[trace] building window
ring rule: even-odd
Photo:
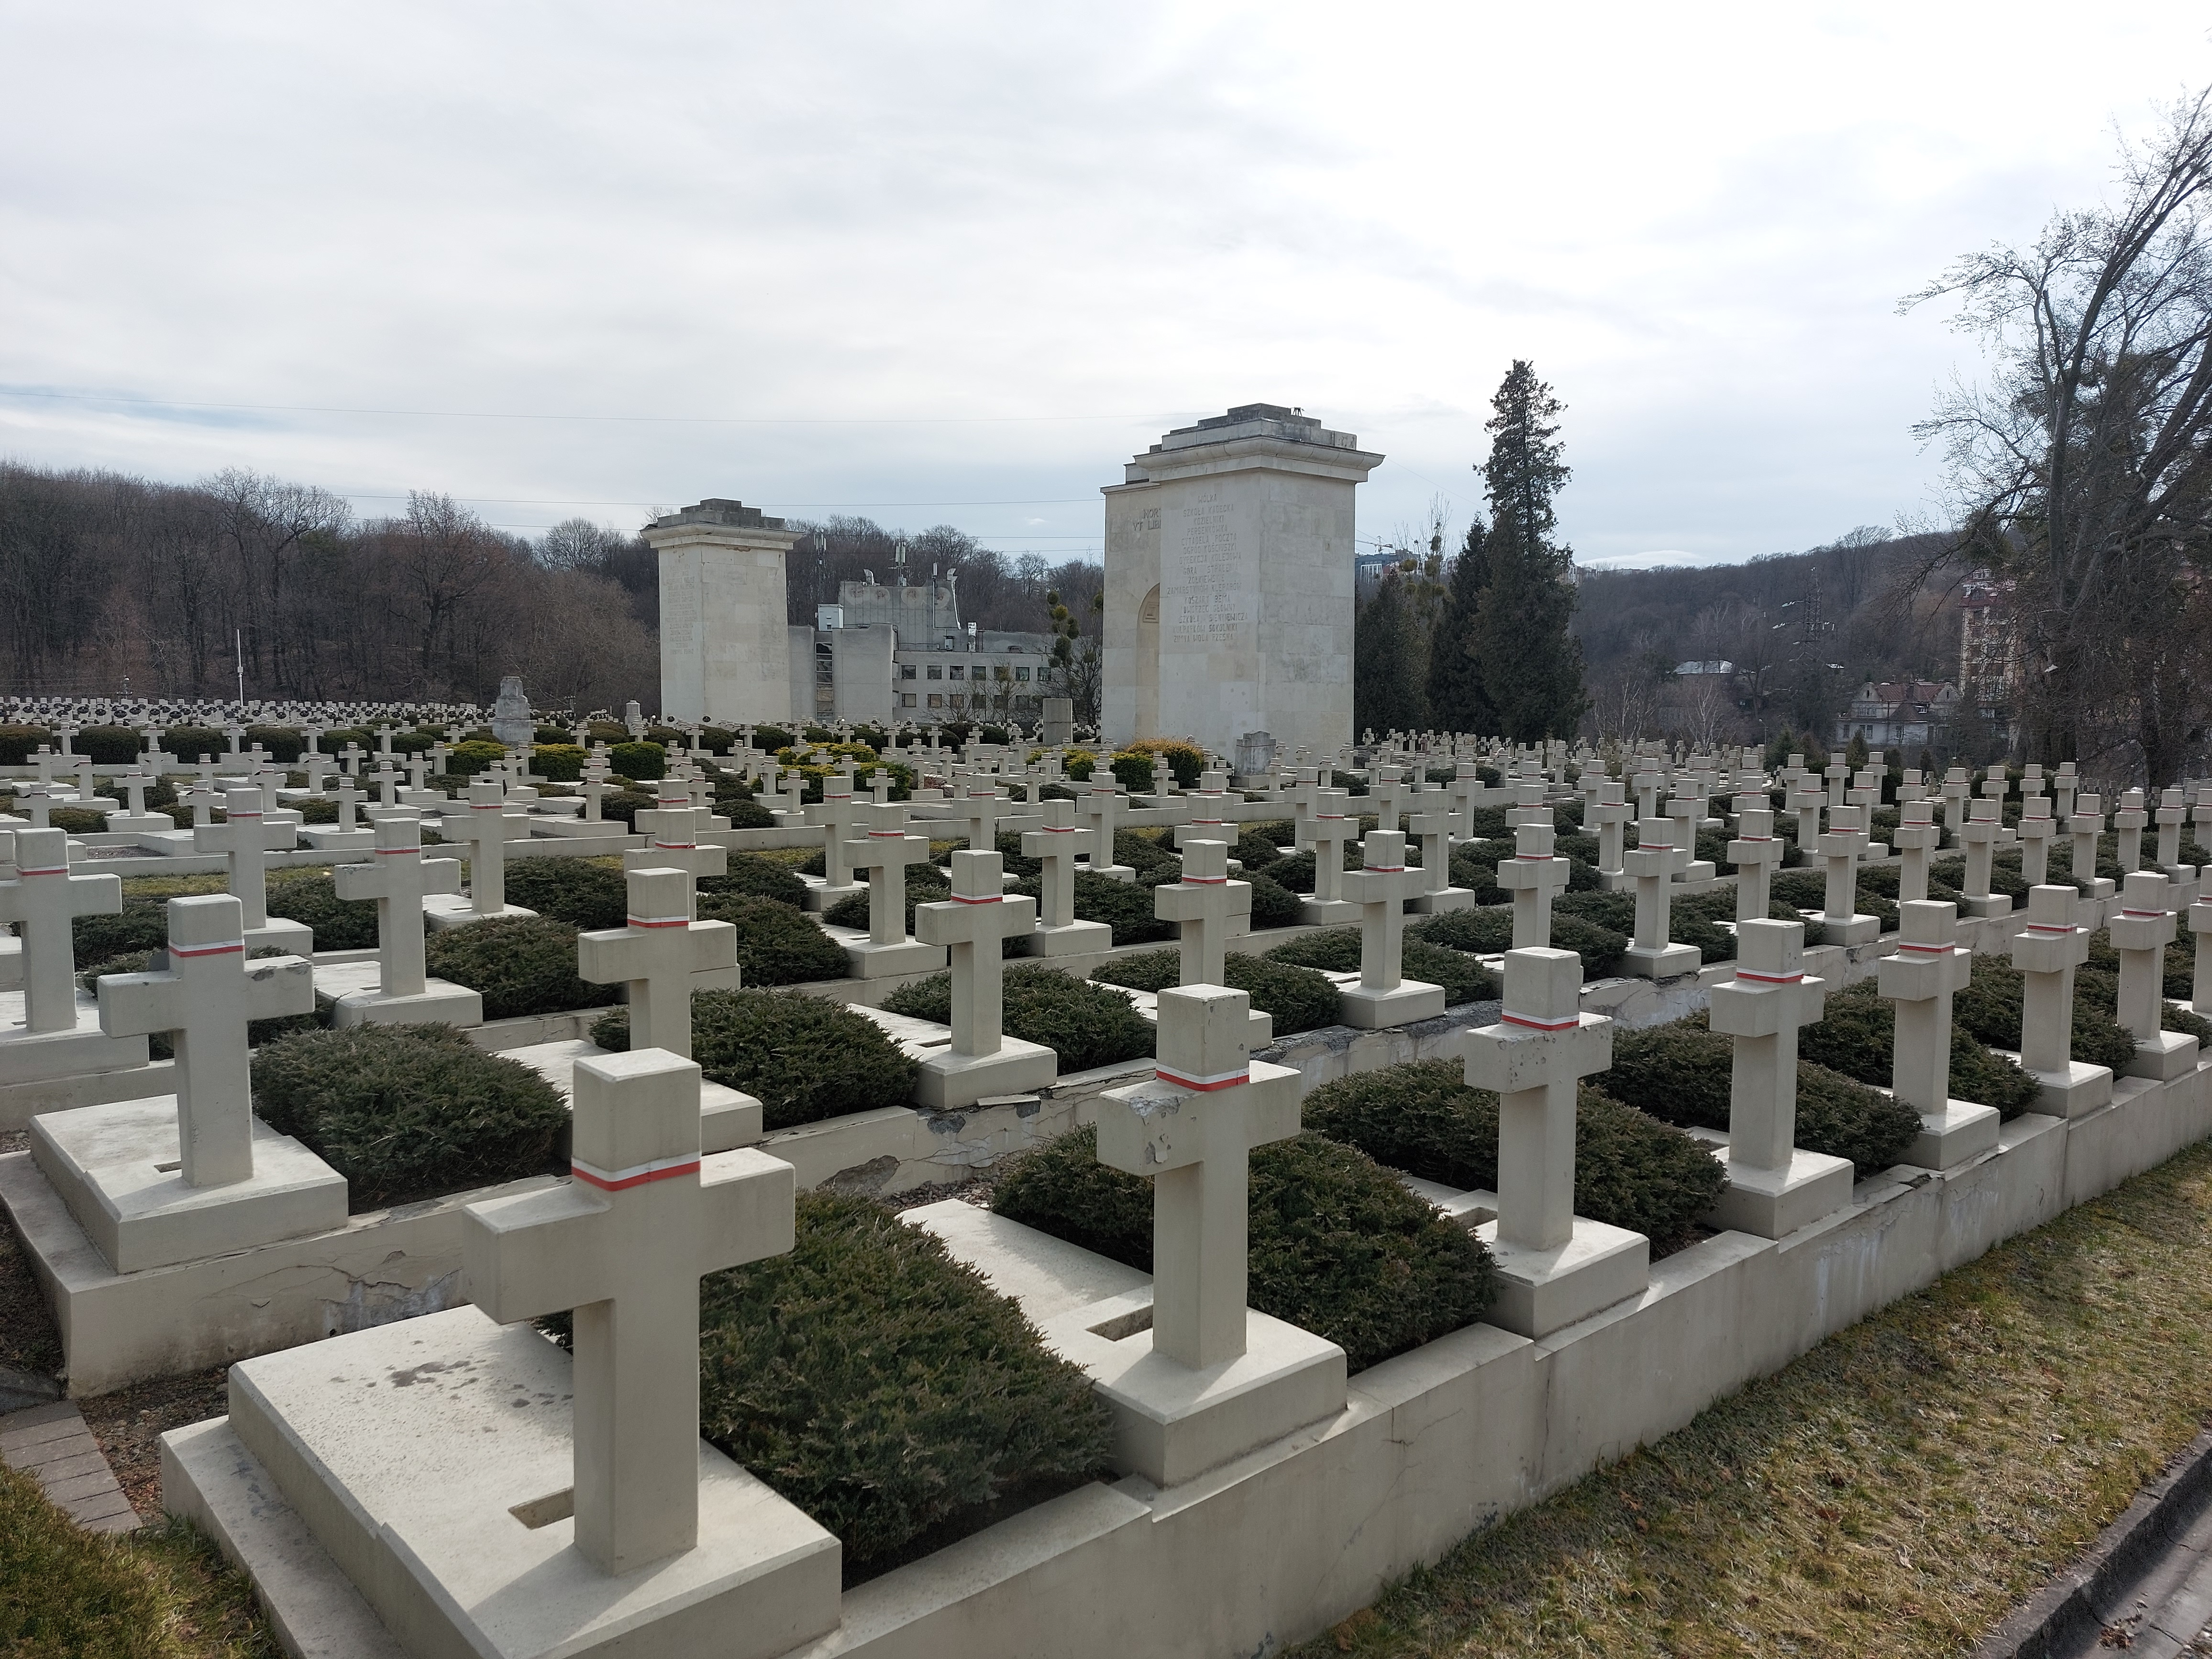
[[[913,708],[916,706],[917,700],[916,694],[911,693],[902,693],[901,696],[901,706],[904,708]]]
[[[940,680],[943,677],[942,668],[936,665],[930,665],[927,669],[927,678],[931,680]]]
[[[1002,682],[1006,682],[1010,680],[1011,677],[1008,666],[1005,665],[998,665],[995,669],[994,679]]]
[[[1014,678],[1018,682],[1028,682],[1030,678],[1030,671],[1027,666],[1015,668]]]
[[[939,708],[942,707],[944,698],[938,693],[929,693],[927,696],[927,706],[931,708]]]
[[[951,694],[949,699],[951,707],[956,710],[961,709],[965,705],[965,697],[960,694]]]
[[[900,665],[900,678],[905,681],[916,678],[916,666],[911,664],[904,664]]]
[[[962,680],[964,677],[964,671],[962,665],[954,665],[950,667],[949,675],[951,680]]]

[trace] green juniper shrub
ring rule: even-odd
[[[507,902],[580,930],[603,930],[624,927],[627,917],[627,883],[623,871],[587,859],[553,856],[511,860],[505,870]]]
[[[1821,869],[1807,869],[1777,872],[1771,879],[1770,901],[1789,908],[1790,920],[1802,920],[1802,912],[1822,912],[1826,905],[1826,877]],[[1891,866],[1861,871],[1853,896],[1857,914],[1875,916],[1885,931],[1896,931],[1901,921],[1896,896],[1898,872]],[[1932,874],[1929,889],[1931,897],[1943,897]]]
[[[468,740],[455,745],[450,752],[447,764],[449,775],[461,778],[472,778],[486,771],[493,763],[505,758],[505,746],[494,741]]]
[[[715,804],[716,811],[728,818],[731,828],[738,830],[772,828],[776,824],[772,811],[748,796],[732,795],[726,798],[718,798]]]
[[[1134,869],[1139,884],[1146,885],[1180,879],[1180,862],[1157,837],[1126,830],[1115,832],[1114,862]]]
[[[604,821],[618,823],[634,830],[635,814],[641,811],[657,810],[657,797],[653,793],[626,787],[623,791],[603,795],[600,799],[601,817]]]
[[[1510,948],[1512,921],[1510,906],[1477,907],[1468,909],[1440,913],[1407,928],[1407,939],[1419,938],[1449,948],[1480,954],[1499,954]],[[1553,947],[1579,953],[1586,981],[1607,977],[1615,971],[1631,938],[1559,908],[1555,899],[1552,933]]]
[[[241,741],[247,749],[258,744],[274,762],[287,765],[299,760],[307,750],[307,740],[303,732],[295,727],[269,725],[254,725],[245,727]],[[117,755],[118,763],[136,758],[135,747],[131,753]]]
[[[794,735],[788,730],[775,726],[756,726],[753,738],[753,746],[756,750],[775,753],[794,745]]]
[[[1151,1055],[1153,1051],[1154,1029],[1119,992],[1041,963],[1026,963],[1008,969],[1004,976],[1004,1030],[1008,1036],[1054,1049],[1062,1075]],[[947,1025],[951,1021],[950,974],[939,973],[899,988],[882,1004],[890,1012]]]
[[[533,726],[532,738],[533,746],[574,746],[571,728],[556,725],[539,724]]]
[[[340,817],[339,805],[337,801],[319,797],[313,797],[297,801],[295,805],[301,816],[302,824],[336,824]]]
[[[578,977],[577,927],[566,921],[543,916],[529,918],[491,918],[430,933],[426,939],[426,966],[432,975],[481,993],[485,1018],[498,1019],[606,1006],[616,999],[617,986],[588,982]]]
[[[143,746],[142,734],[133,727],[120,726],[85,726],[75,734],[71,743],[72,752],[91,758],[96,764],[106,767],[127,766],[136,762]],[[248,727],[246,734],[247,744],[262,740],[274,759],[285,763],[297,758],[301,741],[297,732],[288,733],[293,745],[290,753],[283,752],[276,744],[257,738],[256,732],[276,732],[279,728]]]
[[[908,866],[904,886],[905,926],[909,936],[914,933],[915,907],[921,903],[942,902],[950,898],[950,879],[939,871],[933,879],[922,866]],[[849,895],[830,905],[822,916],[827,925],[860,929],[869,928],[872,896],[864,882],[864,890]]]
[[[477,1048],[465,1035],[447,1025],[367,1026],[288,1036],[257,1049],[251,1070],[255,1114],[271,1127],[300,1140],[348,1179],[349,1209],[358,1213],[552,1171],[566,1152],[568,1110],[559,1091],[532,1067]]]
[[[414,731],[395,732],[391,740],[392,751],[397,756],[404,757],[428,752],[442,740],[441,733],[426,730],[418,729]],[[374,747],[373,744],[364,742],[364,747]]]
[[[1954,998],[1954,1021],[1979,1041],[1994,1048],[2016,1052],[2021,1048],[2025,976],[2008,963],[1991,956],[1977,954],[1973,958],[1969,986]],[[2134,1038],[2091,998],[2073,998],[2070,1058],[2080,1063],[2106,1066],[2117,1073],[2134,1057]]]
[[[1310,896],[1316,890],[1316,854],[1310,848],[1294,853],[1283,854],[1267,866],[1267,880],[1296,896]]]
[[[1231,951],[1224,957],[1224,976],[1230,988],[1247,992],[1254,1009],[1271,1015],[1278,1036],[1336,1023],[1341,1000],[1333,982],[1316,971]],[[1121,985],[1140,991],[1157,992],[1179,984],[1181,975],[1180,946],[1116,957],[1093,971],[1090,977],[1102,983]]]
[[[732,851],[726,855],[726,874],[698,878],[696,889],[702,895],[736,894],[773,899],[798,909],[803,906],[806,886],[787,866],[755,854]]]
[[[317,951],[370,949],[380,944],[374,900],[345,901],[337,896],[331,876],[319,872],[269,882],[266,905],[270,916],[302,922],[313,930]]]
[[[1604,1074],[1606,1091],[1664,1121],[1681,1127],[1726,1130],[1729,1123],[1734,1040],[1711,1031],[1702,1012],[1680,1022],[1615,1033],[1613,1066]],[[1796,1145],[1808,1151],[1850,1159],[1859,1178],[1889,1167],[1904,1157],[1921,1130],[1917,1111],[1828,1067],[1801,1060],[1797,1079]]]
[[[1112,943],[1117,946],[1146,942],[1175,936],[1175,924],[1158,919],[1154,914],[1154,896],[1151,885],[1115,880],[1083,869],[1075,873],[1073,908],[1076,919],[1107,924],[1112,928]]]
[[[167,913],[165,899],[126,896],[120,914],[79,915],[71,920],[74,965],[80,969],[122,957],[167,946]]]
[[[156,807],[149,802],[149,811],[157,812],[169,818],[177,828],[189,830],[194,826],[195,817],[193,809],[189,805],[173,800]],[[227,823],[227,813],[222,808],[214,808],[210,811],[208,821],[212,823]]]
[[[1406,1063],[1345,1078],[1310,1092],[1304,1101],[1307,1128],[1359,1148],[1385,1165],[1463,1189],[1497,1190],[1498,1097],[1465,1085],[1458,1061],[1432,1060]],[[1657,1250],[1683,1243],[1726,1188],[1726,1171],[1698,1140],[1584,1083],[1577,1091],[1575,1213],[1647,1235]]]
[[[918,1066],[872,1020],[841,1004],[796,992],[749,988],[693,994],[693,1057],[708,1079],[762,1099],[765,1127],[778,1129],[855,1113],[909,1104]],[[591,1040],[605,1048],[624,1052],[629,1042],[629,1010],[619,1007],[601,1017],[591,1028]]]
[[[1800,1056],[1875,1086],[1888,1087],[1893,1074],[1894,1008],[1880,993],[1876,979],[1868,979],[1827,997],[1824,1018],[1800,1030]],[[1950,1097],[1996,1107],[2006,1120],[2021,1115],[2036,1102],[2039,1086],[2014,1060],[1996,1054],[1955,1019],[1953,1024],[1948,1080]]]
[[[642,740],[661,745],[665,750],[689,745],[689,735],[679,729],[663,724],[649,724],[642,735]]]
[[[1443,987],[1449,1006],[1499,995],[1499,977],[1468,955],[1415,938],[1404,939],[1401,969],[1407,979]],[[1348,973],[1359,970],[1363,931],[1358,927],[1341,927],[1306,934],[1267,951],[1265,959],[1305,968]]]
[[[52,732],[42,726],[15,725],[0,725],[0,764],[21,766],[30,763],[31,757],[40,745],[53,744],[54,740]]]
[[[843,947],[830,938],[812,918],[777,900],[738,893],[701,894],[697,904],[698,920],[729,921],[737,930],[737,957],[747,986],[781,986],[846,977],[849,965]]]
[[[1251,927],[1255,931],[1300,926],[1304,916],[1304,906],[1299,897],[1262,874],[1249,874],[1244,878],[1252,887]]]
[[[1305,1133],[1252,1150],[1249,1194],[1249,1306],[1341,1346],[1354,1373],[1478,1320],[1496,1297],[1496,1273],[1488,1252],[1468,1231],[1444,1219],[1370,1158],[1349,1146]],[[1144,1270],[1152,1267],[1152,1194],[1142,1178],[1098,1163],[1095,1127],[1084,1127],[1062,1136],[1010,1164],[994,1188],[994,1212]]]
[[[641,781],[657,781],[665,775],[666,768],[665,750],[658,744],[640,741],[619,743],[613,745],[609,753],[610,766],[614,774],[624,778]]]
[[[995,1294],[979,1272],[954,1260],[939,1240],[861,1199],[804,1192],[798,1196],[793,1250],[708,1276],[701,1284],[701,1435],[842,1540],[848,1582],[878,1572],[957,1532],[961,1521],[1017,1492],[1071,1487],[1103,1470],[1111,1440],[1109,1417],[1080,1368],[1052,1355],[1012,1300]]]
[[[581,778],[583,766],[587,757],[587,750],[563,740],[548,743],[542,740],[532,748],[531,769],[533,773],[551,781],[574,782]]]
[[[716,757],[727,757],[737,743],[737,733],[728,729],[714,726],[707,726],[701,728],[700,743]]]
[[[49,815],[49,825],[71,835],[102,834],[106,828],[105,813],[89,809],[57,806],[52,809]]]
[[[223,732],[210,727],[183,726],[167,728],[161,736],[161,750],[183,763],[194,763],[203,756],[212,757],[221,757],[228,751],[228,739]]]
[[[1283,856],[1280,846],[1270,832],[1275,826],[1246,824],[1241,830],[1231,854],[1242,864],[1247,875],[1271,866]]]

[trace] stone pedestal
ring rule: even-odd
[[[481,921],[534,919],[539,913],[518,906],[506,903],[495,911],[481,911],[476,908],[472,899],[465,896],[441,894],[426,896],[422,902],[425,926],[433,932],[447,931]]]
[[[1030,1095],[1053,1084],[1058,1076],[1056,1052],[1048,1048],[1002,1036],[996,1051],[987,1054],[961,1054],[947,1050],[922,1060],[917,1074],[914,1095],[918,1104],[936,1110],[957,1110],[993,1097]]]
[[[1441,1017],[1446,1008],[1443,988],[1419,981],[1402,981],[1397,986],[1383,991],[1355,985],[1340,989],[1340,1023],[1356,1029],[1378,1030]]]
[[[382,991],[379,963],[369,962],[319,966],[313,970],[317,999],[331,1003],[331,1025],[337,1030],[363,1024],[449,1024],[467,1027],[483,1024],[482,994],[446,981],[425,977],[422,992],[388,995]]]
[[[1922,1111],[1922,1130],[1903,1160],[1921,1169],[1949,1170],[1997,1148],[2001,1129],[2001,1115],[1995,1108],[1947,1098],[1941,1106]]]
[[[571,1358],[526,1326],[502,1328],[465,1307],[240,1363],[230,1373],[230,1414],[164,1437],[165,1504],[232,1547],[265,1597],[276,1598],[278,1618],[316,1627],[311,1595],[353,1585],[406,1651],[516,1659],[625,1653],[768,1659],[833,1630],[839,1621],[840,1545],[817,1524],[705,1443],[698,1443],[698,1545],[620,1575],[599,1571],[573,1545]]]
[[[1706,1219],[1711,1226],[1778,1239],[1850,1205],[1855,1180],[1853,1166],[1848,1159],[1793,1148],[1786,1169],[1758,1168],[1730,1162],[1729,1186]]]
[[[1475,1234],[1491,1250],[1498,1273],[1498,1296],[1484,1322],[1539,1340],[1643,1291],[1649,1280],[1650,1244],[1646,1237],[1578,1216],[1566,1243],[1552,1247],[1528,1247],[1499,1240],[1498,1221],[1481,1224]]]
[[[177,1097],[164,1096],[41,1115],[31,1119],[30,1147],[34,1161],[95,1247],[118,1273],[132,1273],[178,1262],[224,1255],[281,1239],[343,1227],[348,1218],[347,1185],[343,1178],[304,1146],[255,1120],[252,1125],[252,1173],[246,1179],[204,1188],[186,1185],[181,1172]]]
[[[709,499],[651,524],[643,534],[658,556],[660,603],[661,718],[731,725],[812,720],[815,709],[793,708],[786,594],[785,556],[799,533],[733,500]]]

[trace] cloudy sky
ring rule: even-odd
[[[2029,3],[1869,8],[1229,4],[1167,6],[331,3],[0,3],[0,457],[183,480],[234,465],[325,484],[373,516],[434,489],[525,532],[576,514],[629,528],[651,511],[719,494],[796,516],[858,512],[892,526],[957,525],[1010,551],[1095,551],[1101,486],[1164,428],[1247,400],[1298,404],[1389,456],[1361,494],[1362,539],[1419,523],[1438,495],[1458,525],[1476,507],[1488,398],[1511,357],[1529,356],[1568,404],[1564,532],[1589,562],[1741,559],[1932,511],[1936,467],[1910,434],[1941,381],[1980,366],[1939,307],[1899,317],[1895,301],[1970,246],[2032,237],[2055,206],[2089,204],[2107,187],[2115,141],[2212,71],[2203,9],[2154,1],[2106,11]]]

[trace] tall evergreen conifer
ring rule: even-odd
[[[1476,627],[1490,580],[1484,526],[1479,519],[1469,525],[1462,549],[1452,566],[1443,611],[1432,641],[1428,690],[1431,720],[1443,729],[1491,735],[1498,732],[1498,714],[1483,688],[1481,667],[1476,655]]]
[[[1525,360],[1515,360],[1492,400],[1492,453],[1482,469],[1492,519],[1484,547],[1489,582],[1476,619],[1474,648],[1483,692],[1494,710],[1498,732],[1516,743],[1573,735],[1587,708],[1579,645],[1568,631],[1575,603],[1569,549],[1555,545],[1553,497],[1571,475],[1561,459],[1558,418],[1564,408]]]
[[[1405,575],[1395,568],[1384,572],[1372,597],[1359,609],[1354,627],[1354,732],[1416,731],[1425,726],[1425,703],[1419,669],[1420,659],[1413,635],[1413,621]]]

